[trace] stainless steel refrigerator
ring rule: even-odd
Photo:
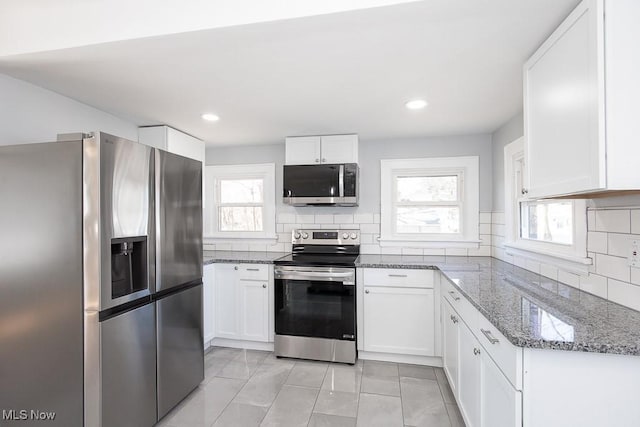
[[[0,147],[0,378],[0,426],[42,425],[41,417],[54,417],[45,423],[52,426],[151,426],[203,379],[201,278],[202,270],[201,164],[103,133],[88,135],[68,135],[57,142]]]

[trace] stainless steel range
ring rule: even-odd
[[[360,241],[360,230],[341,230],[306,229],[292,231],[293,253],[275,261],[275,356],[340,362],[354,364],[357,358],[356,339],[355,263],[359,255]]]

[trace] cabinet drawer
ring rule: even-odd
[[[255,280],[264,281],[268,280],[269,276],[269,266],[265,264],[239,264],[235,266],[238,268],[238,276],[240,280]]]
[[[522,349],[513,345],[486,318],[478,313],[477,327],[472,329],[473,333],[477,336],[478,340],[500,369],[517,390],[522,390]]]
[[[442,282],[442,294],[446,300],[447,300],[462,319],[468,326],[471,329],[477,328],[479,313],[477,310],[446,278],[443,278]]]
[[[434,288],[434,270],[412,269],[364,269],[363,275],[364,285],[369,286],[398,287]]]

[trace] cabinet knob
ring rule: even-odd
[[[263,288],[267,288],[267,285],[265,284],[262,285]]]
[[[325,163],[326,163],[326,158],[322,158],[322,162]]]
[[[234,266],[234,270],[238,270],[238,266]]]
[[[528,194],[528,189],[522,188],[521,190],[521,194],[524,195]]]
[[[319,163],[320,161],[319,157],[318,159],[317,157],[315,160],[316,163]]]
[[[473,353],[474,351],[474,355],[478,355],[480,354],[480,350],[478,348],[474,348]]]
[[[369,290],[365,290],[365,293],[368,294],[371,292]]]

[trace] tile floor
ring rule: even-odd
[[[464,426],[443,371],[439,368],[360,360],[355,366],[277,358],[270,352],[215,347],[205,355],[205,381],[157,425],[163,427],[276,426],[343,427],[351,426],[382,427],[407,426]]]

